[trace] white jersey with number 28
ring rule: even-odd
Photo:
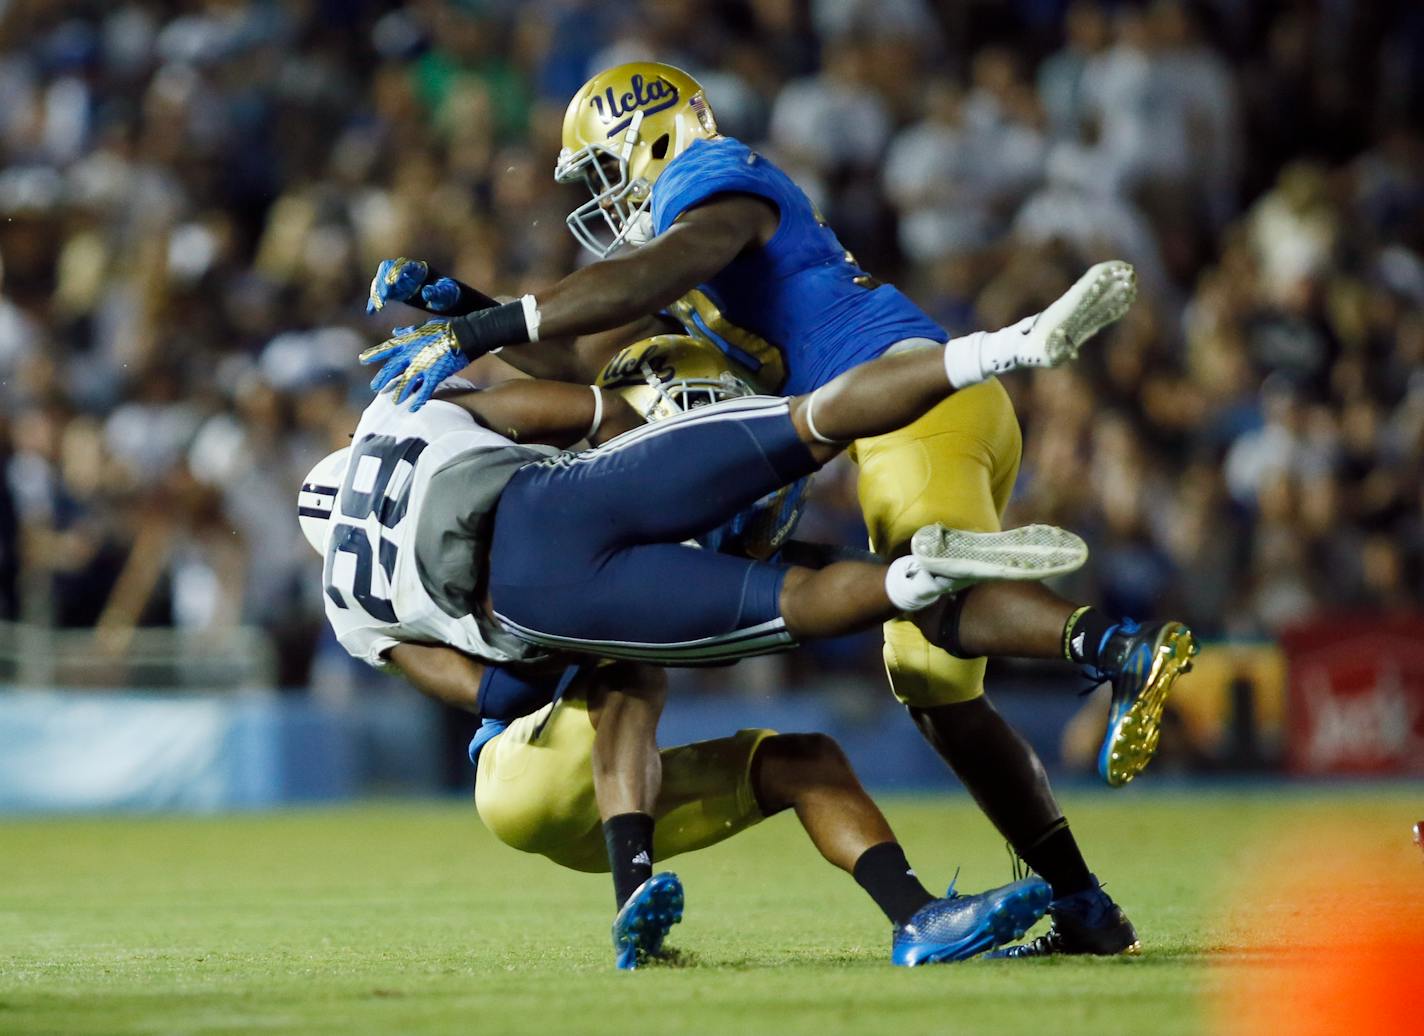
[[[350,654],[380,669],[388,666],[384,653],[399,642],[442,643],[492,662],[512,661],[514,656],[491,645],[481,631],[481,616],[450,616],[429,596],[418,574],[413,542],[426,489],[434,472],[467,451],[516,446],[512,441],[479,425],[465,409],[435,398],[416,413],[396,404],[392,393],[381,393],[368,405],[358,424],[344,478],[329,520],[323,574],[325,612],[341,644]]]

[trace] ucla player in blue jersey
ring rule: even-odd
[[[373,385],[390,386],[418,406],[442,377],[495,348],[513,365],[542,376],[589,380],[591,357],[607,360],[622,324],[646,332],[668,316],[750,369],[763,391],[809,393],[858,362],[890,352],[945,345],[947,334],[895,288],[878,282],[855,263],[794,183],[771,163],[734,139],[721,136],[700,85],[679,68],[636,62],[599,73],[578,92],[567,109],[557,178],[587,185],[591,197],[569,215],[569,227],[584,245],[604,259],[533,295],[403,330],[362,358],[386,363]],[[885,660],[894,693],[1018,853],[1055,888],[1054,930],[1022,953],[1119,953],[1137,946],[1132,926],[1091,875],[1034,753],[983,696],[984,655],[1066,658],[1113,682],[1113,702],[1098,767],[1109,784],[1123,784],[1143,770],[1156,748],[1164,698],[1197,649],[1182,623],[1120,621],[1033,584],[985,583],[964,592],[946,607],[934,644],[911,621],[893,620],[885,626]],[[1014,411],[994,375],[1016,367],[1054,365],[1126,310],[1136,291],[1130,266],[1116,261],[1097,265],[1046,310],[998,332],[978,332],[949,343],[950,380],[960,391],[908,428],[854,443],[861,470],[859,493],[873,548],[886,558],[904,554],[912,531],[928,520],[985,531],[997,530],[1018,470],[1021,447]],[[441,313],[439,293],[454,283],[395,263],[379,273],[372,297],[407,299]]]

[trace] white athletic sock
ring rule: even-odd
[[[944,347],[944,361],[946,373],[951,386],[958,390],[979,383],[985,379],[980,357],[983,340],[987,337],[987,332],[979,331],[963,337],[951,339]]]
[[[1026,353],[1024,336],[1038,318],[1038,314],[1025,318],[1006,328],[991,332],[979,331],[949,341],[945,347],[945,369],[951,384],[955,389],[967,387],[1000,374],[1027,366],[1044,366],[1047,362],[1033,360],[1032,354]]]
[[[885,584],[887,595],[896,608],[904,612],[914,612],[924,609],[954,589],[954,580],[948,577],[936,575],[923,568],[913,556],[908,555],[895,559],[886,571]]]

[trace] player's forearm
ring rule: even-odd
[[[592,378],[584,376],[584,366],[575,349],[575,339],[567,337],[528,343],[511,348],[502,349],[497,355],[498,359],[520,373],[535,379],[591,384]]]
[[[535,379],[509,381],[482,391],[443,394],[438,398],[464,408],[484,426],[516,442],[566,447],[585,439],[598,443],[642,423],[636,412],[620,397],[591,388],[589,384],[569,384]]]
[[[662,309],[697,284],[675,266],[664,268],[646,262],[629,260],[610,260],[588,266],[570,275],[549,289],[535,294],[540,318],[540,337],[591,335],[608,331]]]
[[[657,311],[720,271],[757,237],[764,206],[759,202],[733,201],[727,212],[699,209],[648,244],[627,255],[592,264],[568,276],[547,290],[454,320],[450,328],[460,351],[471,360],[493,349],[548,339],[597,334]]]
[[[417,690],[428,697],[464,711],[478,712],[478,692],[484,669],[483,665],[449,647],[423,644],[405,643],[394,646],[387,654],[387,658]]]
[[[451,320],[450,330],[460,351],[471,361],[497,348],[513,352],[547,340],[557,340],[609,331],[659,310],[698,283],[673,269],[659,270],[639,256],[637,260],[608,260],[577,271],[546,291]],[[512,355],[505,358],[517,364]]]
[[[587,384],[594,383],[610,359],[626,345],[659,334],[679,332],[679,326],[665,318],[645,314],[635,320],[597,334],[549,339],[542,335],[539,341],[500,351],[498,358],[521,372],[535,378]]]

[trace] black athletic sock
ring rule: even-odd
[[[855,863],[853,873],[855,878],[894,925],[904,925],[921,908],[935,898],[924,887],[911,868],[901,846],[894,842],[884,842],[867,849]]]
[[[603,823],[603,827],[615,892],[617,908],[621,909],[633,892],[652,875],[654,820],[649,814],[634,812],[613,816]]]
[[[1055,899],[1092,888],[1095,883],[1066,819],[1060,819],[1029,845],[1019,852],[1020,857],[1051,886]]]
[[[1108,631],[1115,621],[1098,609],[1090,606],[1084,606],[1073,613],[1065,625],[1063,638],[1064,654],[1068,661],[1089,666],[1097,666],[1099,662],[1099,652]]]

